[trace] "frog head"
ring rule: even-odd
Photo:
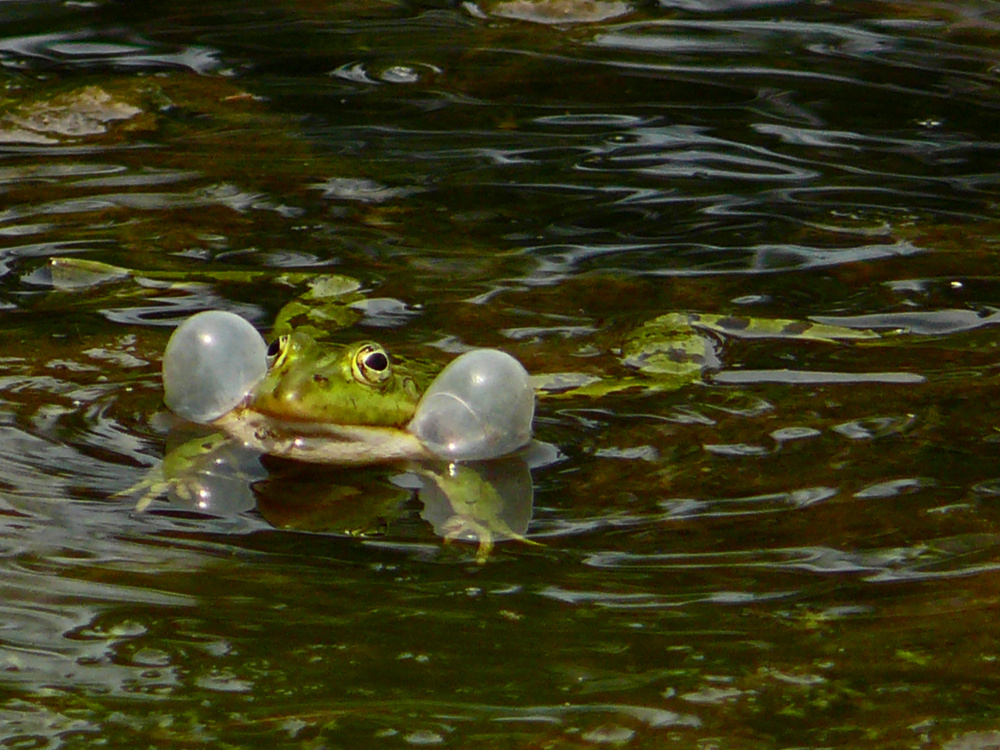
[[[279,420],[331,424],[397,427],[405,425],[412,417],[420,395],[416,382],[408,375],[395,371],[386,349],[374,342],[360,342],[337,348],[322,347],[309,334],[293,332],[276,339],[268,348],[269,369],[254,391],[248,408]]]

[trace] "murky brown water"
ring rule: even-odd
[[[592,747],[770,747],[989,748],[999,744],[1000,470],[997,466],[998,180],[998,13],[993,2],[830,3],[704,0],[466,3],[12,3],[0,7],[0,344],[0,744],[12,747]],[[494,468],[518,498],[500,516],[530,541],[501,541],[479,565],[476,545],[441,540],[450,515],[400,467],[354,470],[254,463],[231,502],[203,509],[159,498],[142,512],[125,492],[162,459],[169,440],[158,363],[171,328],[193,312],[214,307],[242,313],[265,331],[315,273],[340,273],[362,282],[354,329],[404,356],[443,362],[467,346],[502,346],[534,372],[626,377],[615,350],[636,326],[669,311],[825,322],[881,332],[881,339],[848,343],[720,337],[722,369],[677,390],[541,399],[534,467]],[[137,278],[52,277],[48,260],[66,255],[135,269]]]

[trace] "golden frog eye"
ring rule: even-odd
[[[392,377],[391,366],[387,352],[380,346],[372,343],[362,345],[356,353],[352,363],[352,371],[356,379],[363,383],[371,385],[382,385]]]
[[[289,343],[290,337],[287,335],[282,335],[272,341],[269,345],[266,352],[267,362],[268,369],[272,369],[286,358],[289,348]]]

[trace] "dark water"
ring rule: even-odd
[[[627,747],[757,748],[788,747],[987,748],[1000,744],[1000,484],[997,394],[1000,13],[993,2],[787,2],[704,0],[487,5],[431,3],[18,3],[0,5],[0,270],[0,431],[0,718],[3,747]],[[532,542],[502,541],[480,565],[475,545],[441,540],[438,519],[397,469],[309,469],[271,461],[254,482],[256,508],[208,515],[159,499],[143,512],[123,493],[162,458],[167,440],[158,361],[172,326],[201,308],[237,310],[267,331],[279,309],[305,288],[287,273],[342,273],[363,283],[358,329],[406,356],[443,361],[465,346],[503,346],[534,372],[626,375],[614,352],[630,329],[672,311],[835,322],[884,332],[881,340],[851,344],[729,338],[720,343],[724,370],[675,391],[540,400],[535,432],[551,451],[532,475],[533,505],[512,512]],[[48,259],[70,255],[137,269],[141,281],[52,285]]]

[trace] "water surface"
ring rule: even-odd
[[[355,747],[992,747],[998,740],[1000,484],[996,403],[998,15],[989,3],[834,3],[698,0],[597,2],[515,3],[14,3],[0,9],[0,190],[0,401],[0,588],[0,738],[11,747]],[[271,460],[256,468],[247,505],[200,509],[159,498],[143,511],[126,491],[162,459],[169,440],[158,362],[171,328],[199,309],[233,309],[268,332],[280,308],[304,291],[308,273],[357,278],[365,295],[341,340],[372,336],[403,356],[443,362],[467,346],[502,346],[535,373],[629,376],[615,354],[630,330],[667,311],[805,320],[879,331],[882,339],[848,344],[727,336],[718,340],[722,369],[676,390],[540,399],[535,433],[548,451],[530,475],[534,500],[504,516],[531,540],[500,542],[481,565],[475,544],[441,539],[441,518],[401,469],[310,469]],[[67,255],[136,269],[137,279],[53,278],[48,261]]]

